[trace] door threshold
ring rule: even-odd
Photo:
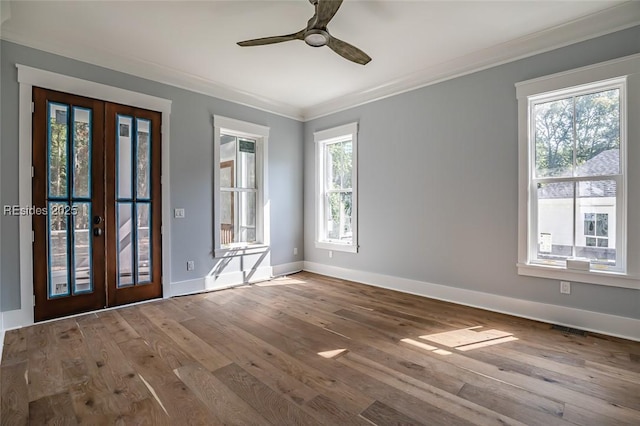
[[[126,304],[110,307],[106,307],[101,309],[79,313],[41,321],[35,322],[32,324],[19,327],[20,328],[28,327],[36,325],[49,323],[65,319],[68,319],[88,315],[96,314],[109,311],[127,307],[139,305],[166,299],[164,297],[160,296],[161,297],[140,301],[134,302]]]

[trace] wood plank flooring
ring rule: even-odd
[[[551,330],[551,325],[311,274],[301,273],[269,282],[217,292],[158,301],[46,323],[7,332],[0,371],[1,425],[49,424],[64,425],[140,424],[155,425],[398,425],[640,425],[640,343],[590,333],[580,336]]]

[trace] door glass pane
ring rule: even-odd
[[[238,145],[239,150],[238,155],[238,187],[256,189],[256,165],[255,161],[256,151],[256,142],[252,140],[240,139]]]
[[[130,199],[132,196],[132,181],[133,177],[132,162],[132,117],[117,115],[117,139],[118,137],[117,148],[118,155],[117,172],[117,197],[121,199]]]
[[[576,153],[577,167],[576,172],[577,176],[614,175],[620,172],[619,150],[620,144],[620,101],[619,88],[575,97],[576,119]]]
[[[49,234],[48,239],[49,273],[49,298],[64,296],[69,295],[68,246],[68,215],[69,205],[66,203],[54,202],[48,202],[48,230]]]
[[[573,255],[573,206],[574,182],[560,182],[558,183],[539,183],[537,188],[538,210],[538,260],[564,260],[568,257]]]
[[[256,192],[239,192],[237,193],[239,200],[239,234],[237,240],[239,242],[252,243],[256,241]]]
[[[326,238],[332,240],[340,242],[349,243],[352,241],[351,214],[352,208],[352,192],[334,192],[327,194],[328,201],[327,206],[328,210],[326,228],[327,233]]]
[[[67,195],[68,173],[68,122],[67,118],[69,111],[69,106],[55,103],[48,103],[49,110],[48,131],[48,171],[49,175],[48,184],[48,193],[49,197],[64,197]]]
[[[573,98],[563,99],[534,105],[535,137],[535,177],[566,176],[572,176],[573,170]]]
[[[132,216],[132,203],[118,203],[117,221],[118,225],[118,239],[117,243],[118,249],[118,287],[133,285],[133,265]]]
[[[91,249],[92,239],[90,234],[92,226],[91,219],[91,204],[87,202],[75,203],[72,211],[72,215],[74,227],[74,280],[75,278],[73,293],[75,294],[88,292],[92,292],[92,261],[91,257],[92,251]]]
[[[150,231],[151,225],[150,211],[151,203],[137,203],[137,250],[138,274],[137,283],[143,283],[151,281],[152,260],[150,239],[151,235]]]
[[[137,198],[149,199],[151,191],[150,187],[151,163],[151,153],[150,149],[151,139],[151,121],[144,119],[136,119],[137,125],[137,139],[136,143],[137,149]]]
[[[73,192],[74,197],[85,198],[90,197],[91,185],[90,186],[91,164],[91,110],[77,107],[73,107]]]
[[[617,210],[616,206],[617,186],[615,180],[595,180],[579,182],[576,204],[576,220],[581,221],[576,224],[577,233],[576,238],[576,256],[588,258],[592,265],[599,265],[616,266],[616,218]]]

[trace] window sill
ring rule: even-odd
[[[250,245],[232,246],[228,247],[220,248],[215,249],[215,258],[230,257],[248,255],[265,253],[270,250],[270,246],[263,244],[252,244]]]
[[[562,267],[536,264],[518,263],[517,266],[519,275],[543,278],[570,281],[624,288],[636,289],[640,289],[640,277],[629,275],[624,273],[605,271],[591,271],[572,270]]]
[[[329,242],[324,242],[316,241],[315,246],[316,248],[329,250],[346,252],[357,253],[358,249],[358,245],[349,244],[345,244]]]

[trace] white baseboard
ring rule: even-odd
[[[268,266],[264,266],[251,271],[239,271],[218,275],[220,276],[208,276],[197,279],[171,283],[171,296],[180,296],[199,293],[209,291],[225,289],[246,283],[264,281],[272,278],[272,267]]]
[[[640,320],[608,314],[525,300],[414,280],[332,266],[318,263],[305,261],[303,270],[320,274],[402,292],[455,303],[553,324],[557,324],[588,331],[624,338],[640,342]]]
[[[273,272],[273,276],[275,277],[292,274],[298,272],[302,271],[304,268],[304,261],[299,261],[297,262],[293,262],[284,264],[276,265],[272,266]]]

